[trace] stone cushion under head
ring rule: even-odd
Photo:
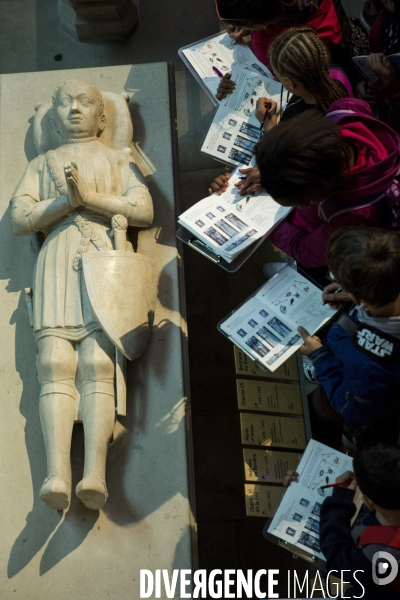
[[[131,146],[133,135],[133,127],[131,118],[126,99],[120,94],[109,92],[101,92],[102,94],[105,106],[106,124],[105,128],[98,139],[107,146],[120,150]],[[56,148],[64,142],[56,130],[54,124],[52,117],[52,102],[47,102],[37,105],[33,125],[33,135],[35,148],[38,154],[43,154],[48,151]]]

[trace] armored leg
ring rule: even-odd
[[[85,455],[84,476],[82,480],[77,486],[76,491],[77,495],[88,508],[98,510],[103,507],[108,495],[105,480],[106,461],[108,446],[112,435],[115,422],[114,361],[114,346],[102,331],[98,331],[84,339],[80,344],[78,358],[78,367],[81,379],[81,396],[79,412],[79,418],[83,421],[85,441]]]
[[[39,406],[41,424],[45,443],[47,460],[47,476],[40,491],[40,497],[50,508],[61,510],[66,509],[70,501],[71,487],[71,473],[70,454],[72,430],[77,414],[77,395],[75,385],[76,361],[76,354],[72,343],[67,340],[52,336],[39,339],[37,369],[41,388]]]

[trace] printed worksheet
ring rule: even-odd
[[[225,192],[219,196],[215,194],[200,201],[179,216],[178,223],[187,229],[211,249],[228,262],[232,262],[239,254],[258,239],[271,232],[274,227],[282,221],[292,209],[278,205],[266,192],[250,192],[244,196],[239,195],[238,190],[235,185],[240,179],[241,174],[237,169],[230,177],[229,186]]]
[[[326,560],[320,548],[319,537],[319,528],[320,512],[323,500],[332,494],[334,488],[321,489],[323,486],[334,483],[337,477],[347,471],[352,471],[352,458],[312,439],[308,444],[297,470],[299,477],[298,483],[291,483],[286,492],[274,516],[268,529],[269,533],[320,559]]]
[[[379,78],[374,72],[368,64],[368,56],[357,56],[352,58],[353,62],[358,69],[372,84],[376,84],[379,80]],[[386,57],[390,62],[394,68],[398,77],[400,76],[400,52]]]
[[[305,327],[312,335],[338,312],[322,302],[322,291],[303,276],[287,265],[272,278],[253,296],[243,304],[228,318],[219,325],[220,330],[262,367],[273,372],[285,362],[290,355],[294,354],[303,343],[302,339],[297,330],[298,325]]]
[[[202,152],[209,154],[222,161],[234,165],[255,166],[253,151],[263,132],[255,115],[257,100],[261,97],[266,97],[276,101],[280,106],[282,88],[281,84],[257,72],[243,69],[241,65],[235,65],[232,70],[232,79],[237,83],[234,91],[221,101],[212,123],[201,148]]]
[[[215,105],[219,105],[215,97],[221,76],[231,71],[234,64],[240,64],[245,69],[250,69],[267,77],[274,78],[269,69],[258,60],[245,42],[241,41],[237,42],[231,39],[226,32],[222,32],[179,50],[178,53],[189,69],[196,77],[203,88],[209,92],[208,94]]]

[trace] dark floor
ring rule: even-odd
[[[185,246],[183,250],[188,328],[190,376],[196,498],[196,511],[198,527],[199,567],[206,570],[219,569],[280,569],[282,573],[295,568],[300,575],[307,570],[307,564],[293,559],[290,553],[265,540],[261,534],[267,519],[246,516],[244,492],[244,471],[236,388],[233,346],[217,329],[218,322],[263,283],[261,268],[267,257],[271,257],[271,248],[263,244],[237,273],[229,274],[193,250]],[[218,168],[193,174],[181,173],[181,186],[182,190],[192,189],[190,196],[182,197],[182,209],[186,209],[206,195],[209,180],[222,169]],[[286,585],[282,586],[280,596],[286,595]]]

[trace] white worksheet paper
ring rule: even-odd
[[[236,169],[229,179],[229,188],[220,196],[214,194],[198,202],[179,217],[178,223],[190,231],[199,239],[219,255],[229,262],[255,241],[269,232],[293,209],[289,207],[283,207],[278,204],[265,192],[249,193],[244,196],[239,195],[238,190],[235,185],[240,179],[241,173]]]
[[[326,560],[320,548],[319,537],[320,510],[324,498],[332,495],[334,488],[320,489],[323,485],[335,483],[335,478],[352,469],[353,459],[346,455],[314,440],[310,440],[297,469],[299,476],[299,481],[290,484],[274,516],[268,529],[269,533],[320,559]]]
[[[241,65],[235,65],[232,71],[232,79],[237,83],[234,91],[221,101],[202,146],[201,150],[224,162],[234,165],[255,166],[253,151],[256,144],[261,138],[263,131],[260,127],[260,123],[255,116],[257,100],[261,97],[270,98],[280,104],[282,85],[275,81],[256,72],[244,69]]]
[[[303,276],[287,265],[266,283],[259,291],[242,305],[227,319],[220,324],[220,329],[239,347],[268,370],[274,371],[286,361],[303,343],[302,339],[297,330],[297,326],[302,326],[312,334],[335,315],[337,311],[322,303],[322,291]]]
[[[189,47],[183,48],[179,52],[186,60],[214,97],[216,95],[220,79],[213,70],[215,66],[223,75],[230,72],[234,64],[240,64],[267,77],[274,78],[269,69],[258,60],[246,43],[242,41],[239,42],[233,41],[225,31],[212,37],[201,41]]]

